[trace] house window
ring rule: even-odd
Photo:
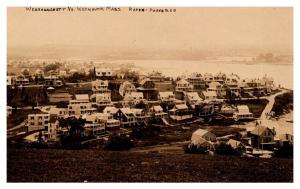
[[[42,122],[38,122],[38,125],[42,125],[43,123]]]

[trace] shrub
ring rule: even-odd
[[[231,146],[232,145],[229,145],[223,142],[221,142],[221,143],[215,146],[215,153],[221,155],[237,155],[236,149],[235,151]]]
[[[273,157],[286,158],[293,158],[293,145],[291,144],[286,144],[282,146],[280,146],[275,150],[274,151]]]
[[[136,127],[132,129],[132,136],[136,138],[144,138],[157,136],[160,133],[161,129],[162,128],[155,126],[152,125],[148,126]]]
[[[133,147],[133,144],[130,137],[127,136],[114,134],[109,137],[109,139],[104,148],[107,150],[117,151],[128,150],[132,147]]]
[[[208,153],[208,149],[205,147],[204,147],[197,145],[191,144],[187,144],[189,145],[184,145],[183,148],[185,153],[196,154],[206,154]]]

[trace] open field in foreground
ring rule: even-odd
[[[293,160],[289,159],[277,159],[275,158],[267,159],[244,158],[228,156],[218,156],[172,153],[146,153],[126,151],[124,152],[113,152],[97,150],[66,150],[44,149],[8,149],[7,164],[7,182],[81,182],[85,181],[92,182],[188,182],[293,182]]]

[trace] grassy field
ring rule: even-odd
[[[134,137],[135,145],[136,147],[140,147],[154,145],[167,144],[175,142],[181,142],[190,140],[193,133],[194,132],[199,128],[208,130],[212,132],[218,136],[218,137],[231,134],[235,134],[235,133],[240,131],[244,129],[230,127],[222,126],[208,126],[202,125],[195,123],[194,123],[187,126],[172,126],[162,127],[156,134],[147,136],[148,137],[139,137],[141,138]]]
[[[293,91],[290,91],[290,92],[280,95],[275,98],[275,102],[273,107],[272,110],[273,111],[274,111],[276,116],[279,116],[289,112],[292,110],[293,110]]]
[[[122,152],[113,152],[97,150],[72,150],[38,149],[8,149],[7,160],[7,182],[82,182],[86,181],[91,182],[293,182],[293,160],[289,159],[265,159],[245,158],[225,156],[212,156],[206,155],[184,154],[154,153],[143,153],[126,151]]]

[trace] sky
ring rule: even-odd
[[[8,47],[34,47],[48,45],[89,46],[101,49],[131,49],[138,50],[143,49],[158,50],[203,49],[226,48],[259,48],[292,49],[293,41],[293,8],[201,8],[177,8],[175,13],[129,12],[127,8],[122,8],[120,12],[104,12],[100,11],[96,12],[36,12],[26,11],[25,8],[8,8],[7,15],[7,33]]]

